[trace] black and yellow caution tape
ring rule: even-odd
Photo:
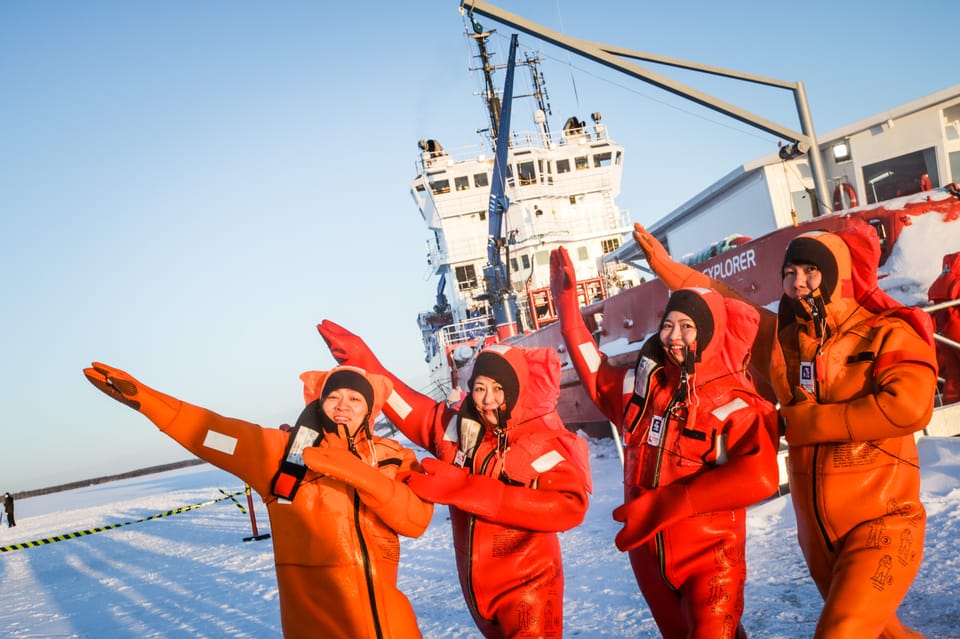
[[[247,512],[246,507],[241,504],[235,497],[235,495],[244,494],[245,491],[237,492],[239,493],[229,494],[221,488],[217,489],[227,497],[229,497],[235,504],[239,508],[242,513],[246,514]]]
[[[40,546],[97,533],[181,513],[193,510],[228,499],[232,499],[237,495],[244,494],[244,490],[229,494],[221,490],[226,496],[204,502],[181,507],[152,515],[137,520],[114,524],[96,528],[64,534],[37,540],[4,546],[0,546],[0,552],[6,552]]]

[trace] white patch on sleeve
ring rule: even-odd
[[[630,370],[623,378],[622,389],[622,394],[627,395],[634,393],[634,388],[636,376],[634,371]]]
[[[591,341],[580,344],[578,348],[587,366],[591,373],[596,373],[601,362],[600,354],[594,342]]]
[[[737,398],[727,404],[719,407],[713,410],[712,413],[719,421],[724,421],[733,413],[748,406],[746,402],[740,398]]]
[[[457,421],[457,415],[453,414],[444,433],[443,440],[446,441],[460,443],[458,442]]]
[[[551,469],[565,459],[559,452],[554,450],[545,454],[533,461],[531,465],[537,472],[541,473]]]
[[[212,430],[208,430],[203,443],[204,446],[224,453],[233,456],[238,439]]]
[[[406,419],[412,410],[412,408],[396,391],[392,391],[387,399],[387,403],[397,414],[400,419]]]

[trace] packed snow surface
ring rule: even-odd
[[[280,637],[280,621],[271,540],[243,542],[252,534],[251,519],[237,505],[246,506],[246,496],[223,497],[244,489],[240,480],[207,464],[17,501],[17,527],[0,527],[0,547],[128,522],[138,522],[41,546],[0,552],[0,636],[12,638],[121,637],[153,638]],[[565,637],[659,637],[654,622],[636,586],[626,555],[617,551],[612,542],[619,525],[609,515],[622,500],[622,474],[613,440],[590,440],[594,493],[584,524],[561,535],[565,565]],[[795,520],[789,496],[770,499],[750,509],[748,519],[746,607],[743,623],[752,638],[793,639],[812,636],[822,602],[809,577],[795,539]],[[922,570],[900,609],[901,619],[931,639],[960,638],[960,557],[956,541],[960,536],[960,438],[924,438],[920,440],[924,502],[929,516]],[[402,539],[400,586],[416,608],[424,637],[439,639],[478,637],[461,596],[455,566],[446,507],[437,507],[431,527],[418,539]],[[270,533],[264,505],[254,496],[258,533]],[[176,514],[153,517],[181,507],[215,502]]]

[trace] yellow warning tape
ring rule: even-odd
[[[246,514],[247,512],[246,508],[237,500],[236,501],[235,495],[244,494],[245,491],[243,491],[230,495],[225,491],[221,488],[218,488],[219,491],[228,498],[230,498],[240,510],[242,513]]]
[[[177,514],[193,510],[244,494],[244,490],[229,494],[223,493],[227,496],[200,503],[190,505],[159,513],[140,519],[96,528],[82,531],[78,531],[38,540],[4,546],[0,546],[0,552],[6,552],[45,545],[52,543],[89,535],[130,525]]]

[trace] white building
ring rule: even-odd
[[[805,156],[783,161],[776,152],[740,166],[648,228],[675,256],[694,256],[704,252],[703,237],[710,237],[719,242],[733,233],[749,237],[756,237],[793,223],[794,219],[804,221],[821,214],[922,191],[960,180],[960,84],[824,134],[818,134],[818,144],[833,201],[815,206],[815,194],[811,171]],[[607,261],[630,262],[643,256],[632,241],[608,257]]]

